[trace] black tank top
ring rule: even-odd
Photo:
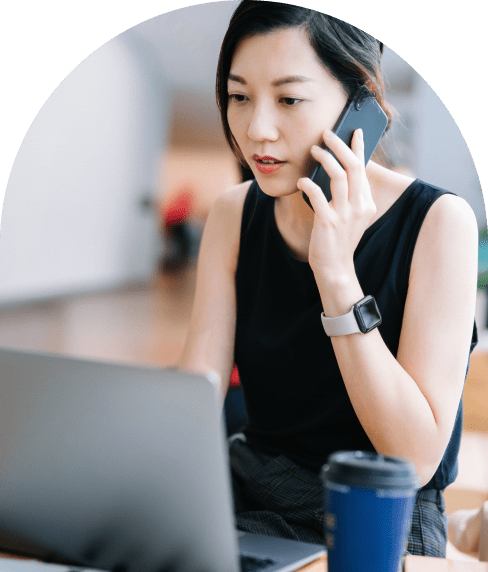
[[[238,368],[248,414],[248,422],[244,432],[253,445],[270,454],[283,455],[305,468],[318,472],[330,453],[339,450],[374,450],[355,413],[345,388],[330,340],[324,332],[320,317],[322,310],[320,295],[310,265],[293,257],[277,228],[274,215],[274,198],[265,194],[253,180],[244,203],[236,280],[237,314],[235,346],[235,362]],[[430,206],[446,191],[415,180],[383,215],[366,230],[355,251],[354,260],[356,273],[363,292],[374,296],[384,319],[379,329],[383,339],[393,355],[397,354],[413,250],[423,221]],[[457,476],[457,460],[462,428],[462,399],[451,438],[441,463],[433,478],[424,488],[444,489]],[[476,325],[474,325],[471,352],[477,342]],[[469,354],[466,358],[469,367]]]

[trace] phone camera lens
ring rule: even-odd
[[[362,108],[364,104],[364,100],[360,100],[356,102],[355,106],[358,111]]]

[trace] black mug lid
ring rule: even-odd
[[[420,487],[420,478],[416,475],[414,463],[400,457],[380,455],[374,452],[352,451],[340,451],[329,455],[326,465],[322,467],[321,477],[325,481],[343,485],[370,488],[395,489],[415,489]]]

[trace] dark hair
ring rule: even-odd
[[[261,0],[242,0],[232,17],[221,47],[217,71],[216,86],[216,95],[225,137],[233,152],[241,163],[245,162],[241,152],[231,132],[227,118],[228,97],[227,82],[233,56],[239,44],[245,39],[255,35],[264,34],[277,29],[301,26],[307,32],[311,45],[326,68],[343,86],[348,98],[354,97],[359,90],[366,88],[373,93],[388,117],[388,127],[391,121],[391,110],[384,98],[385,92],[380,63],[383,44],[365,32],[345,22],[320,12],[297,6]]]

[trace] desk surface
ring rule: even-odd
[[[408,555],[405,561],[405,572],[488,572],[488,563],[473,562],[467,561],[458,561],[436,558]],[[326,556],[302,568],[297,572],[326,572]],[[0,557],[7,558],[17,558],[14,556],[0,552]]]
[[[488,572],[488,563],[473,562],[467,561],[456,561],[444,559],[408,555],[406,558],[404,572]],[[298,572],[326,572],[326,556],[300,569]]]

